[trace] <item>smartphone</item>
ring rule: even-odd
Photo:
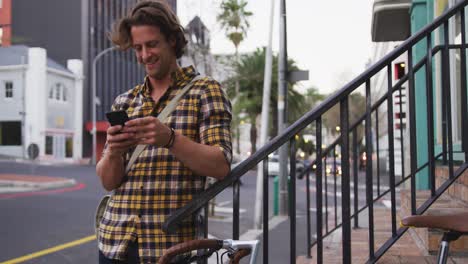
[[[108,120],[112,127],[113,126],[120,125],[124,126],[125,122],[129,121],[129,118],[126,112],[126,111],[121,110],[119,111],[106,112],[106,116]]]

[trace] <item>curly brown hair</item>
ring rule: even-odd
[[[132,26],[138,26],[145,25],[156,26],[160,28],[161,32],[167,40],[174,37],[175,43],[175,53],[177,58],[180,58],[183,54],[187,41],[185,37],[184,30],[177,17],[168,5],[162,0],[147,0],[138,2],[136,6],[124,17],[115,24],[110,36],[111,41],[122,50],[126,50],[130,48],[132,44],[131,31]]]

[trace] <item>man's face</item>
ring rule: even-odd
[[[165,36],[160,31],[159,27],[146,25],[139,26],[132,26],[131,30],[132,46],[135,51],[138,62],[144,65],[146,73],[151,77],[160,80],[166,77],[171,72],[171,68],[176,64],[176,58],[174,50],[175,41],[167,40]]]

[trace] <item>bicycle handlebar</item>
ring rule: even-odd
[[[170,262],[175,256],[195,250],[204,249],[211,249],[216,251],[222,248],[229,250],[236,250],[234,253],[230,263],[233,264],[237,264],[239,260],[248,255],[252,252],[250,264],[254,263],[256,257],[257,247],[259,242],[258,240],[248,241],[243,241],[227,239],[228,240],[208,239],[200,239],[198,240],[193,240],[178,244],[168,249],[160,258],[157,264],[169,264]]]

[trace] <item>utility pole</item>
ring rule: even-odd
[[[280,44],[278,68],[278,134],[281,134],[287,126],[287,71],[288,73],[287,65],[287,48],[286,13],[286,0],[281,0],[280,9]],[[288,172],[287,168],[288,156],[288,142],[279,148],[279,211],[280,215],[288,215]]]
[[[274,22],[274,18],[275,0],[271,0],[270,19],[270,25],[269,32],[268,45],[266,49],[265,60],[265,66],[262,104],[261,123],[260,146],[263,146],[266,142],[268,138],[269,116],[269,109],[271,93],[272,64],[272,37]],[[257,171],[256,196],[254,218],[254,229],[260,229],[262,224],[262,214],[263,183],[263,162],[261,162],[258,167]],[[269,216],[263,216],[264,218]]]

